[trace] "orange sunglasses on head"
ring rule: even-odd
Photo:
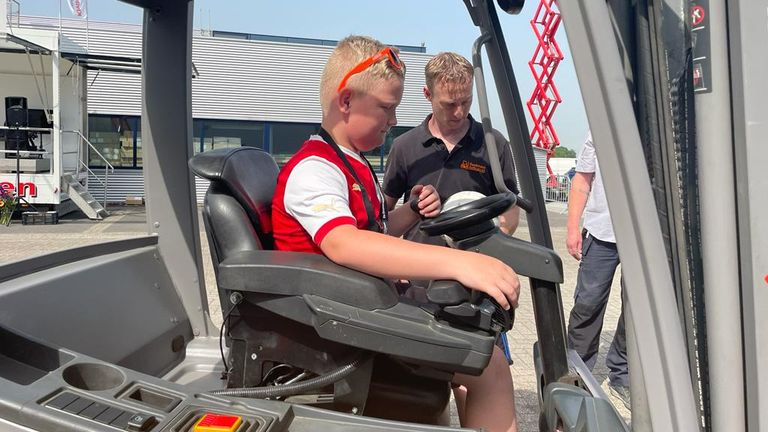
[[[364,60],[351,69],[344,77],[341,81],[336,92],[340,92],[345,86],[349,78],[354,75],[362,72],[376,63],[383,59],[387,59],[392,67],[396,70],[400,71],[403,69],[403,65],[396,51],[389,47],[385,47],[374,55]]]

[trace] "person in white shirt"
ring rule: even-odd
[[[615,273],[620,261],[592,137],[590,133],[577,159],[576,172],[573,178],[569,197],[566,246],[570,255],[581,262],[574,297],[574,305],[571,311],[568,326],[568,346],[576,351],[590,370],[594,368],[597,358],[605,311]],[[606,364],[609,370],[609,388],[629,408],[629,382],[623,307],[612,343],[606,358]],[[583,227],[579,226],[584,215]]]

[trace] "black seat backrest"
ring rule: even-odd
[[[189,165],[195,174],[211,181],[205,198],[203,217],[214,262],[214,269],[218,269],[218,264],[233,253],[250,250],[273,250],[271,218],[271,205],[279,169],[272,156],[263,150],[251,147],[239,147],[214,150],[198,154],[190,160]]]

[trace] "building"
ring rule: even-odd
[[[310,134],[316,131],[321,118],[318,91],[322,67],[337,41],[198,30],[193,40],[193,65],[192,76],[193,147],[195,153],[220,147],[253,146],[269,151],[279,163],[286,161]],[[107,202],[122,202],[126,196],[143,195],[141,131],[141,78],[140,74],[141,26],[90,21],[87,26],[82,20],[22,16],[16,17],[16,25],[21,29],[60,32],[60,50],[64,58],[87,70],[86,84],[87,136],[93,147],[88,149],[89,189],[98,200],[103,199],[104,187],[96,178],[102,178],[108,161],[115,170],[108,175]],[[408,69],[403,99],[398,111],[398,126],[393,128],[384,146],[368,156],[374,166],[382,169],[393,138],[421,122],[431,110],[422,93],[424,67],[431,57],[424,47],[398,46]],[[198,181],[198,192],[204,191],[206,183]]]
[[[73,177],[87,182],[87,188],[95,199],[102,202],[123,202],[127,196],[144,196],[143,158],[141,142],[141,25],[124,24],[16,15],[9,11],[9,33],[25,34],[44,33],[55,49],[37,53],[49,63],[59,63],[54,57],[60,57],[58,91],[66,94],[55,95],[60,109],[49,109],[63,120],[76,111],[67,137],[61,136],[62,145],[58,146],[63,162],[52,166],[72,166],[76,173]],[[197,30],[193,42],[192,95],[193,131],[192,145],[195,153],[216,148],[239,146],[254,146],[270,152],[279,163],[286,161],[309,135],[317,130],[321,118],[318,91],[322,67],[337,41],[215,31]],[[398,109],[398,126],[392,129],[384,145],[367,156],[375,168],[383,170],[392,139],[422,122],[431,110],[422,93],[424,84],[423,69],[431,57],[423,46],[398,46],[408,69],[403,100]],[[24,78],[31,109],[42,110],[52,104],[33,90],[39,78],[28,73],[20,79],[28,60],[18,48],[14,58],[18,69],[4,75],[4,68],[0,65],[0,96],[16,96],[18,86],[10,83]],[[546,180],[545,156],[542,151],[535,151],[542,186]],[[55,88],[51,75],[52,65],[39,70],[42,82],[50,81],[49,89]],[[47,181],[51,194],[66,189],[54,180]],[[203,196],[208,183],[196,178],[199,201]],[[75,169],[77,162],[67,160],[75,157],[75,152],[83,167]],[[78,133],[88,140],[78,146],[76,142]],[[51,135],[61,135],[54,124]],[[51,171],[51,178],[64,174]],[[4,113],[0,113],[0,124],[5,120]],[[51,203],[59,204],[58,196]]]

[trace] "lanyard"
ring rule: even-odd
[[[330,145],[349,171],[356,183],[360,186],[367,217],[368,221],[368,225],[367,229],[371,231],[387,233],[388,212],[382,195],[380,204],[381,226],[377,221],[370,196],[366,188],[357,176],[356,172],[349,162],[346,156],[335,141],[327,131],[321,127],[318,134]],[[369,161],[361,154],[360,155],[369,168],[374,180],[375,184],[378,184],[378,178]]]

